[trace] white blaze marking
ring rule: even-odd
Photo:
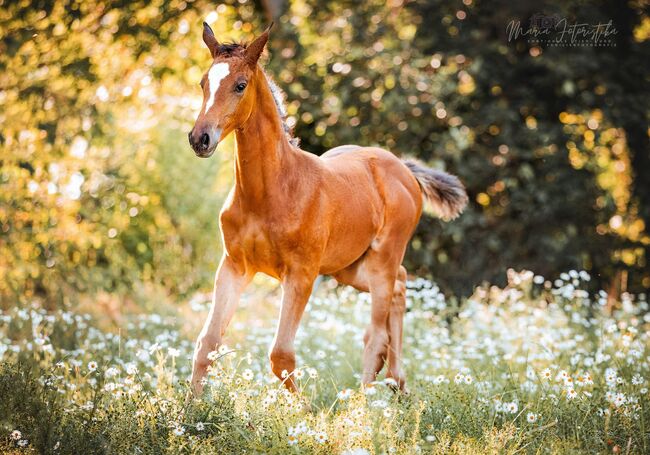
[[[208,73],[208,78],[209,90],[210,94],[205,106],[204,114],[208,112],[208,111],[214,103],[215,97],[221,82],[229,73],[229,63],[219,63],[213,65],[210,69]]]

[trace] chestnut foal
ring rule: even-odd
[[[294,339],[315,279],[320,274],[333,276],[337,281],[371,294],[371,321],[364,338],[362,382],[369,384],[388,361],[387,377],[393,378],[402,390],[405,386],[405,377],[400,366],[405,293],[406,270],[401,264],[408,243],[420,218],[424,199],[436,213],[445,218],[457,217],[467,203],[467,197],[463,186],[455,176],[427,168],[415,161],[402,161],[389,152],[378,148],[347,145],[334,148],[320,157],[303,151],[295,145],[285,124],[278,90],[257,64],[267,41],[270,27],[249,45],[219,44],[208,24],[204,23],[203,38],[213,57],[212,65],[201,81],[204,99],[201,111],[189,136],[190,143],[197,156],[205,158],[212,155],[218,143],[234,130],[236,135],[235,183],[220,214],[220,222],[224,253],[216,275],[211,310],[197,341],[193,359],[192,390],[200,395],[210,361],[207,355],[219,346],[244,288],[256,273],[261,272],[280,280],[282,287],[281,313],[270,357],[272,371],[292,390],[297,390],[291,374],[295,366]],[[284,370],[291,375],[286,379],[281,377]]]

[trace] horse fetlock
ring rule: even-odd
[[[370,326],[367,330],[364,336],[364,342],[366,346],[373,347],[376,349],[382,348],[381,349],[385,350],[389,342],[389,335],[386,327],[378,327]]]
[[[286,379],[282,377],[285,370],[287,374],[291,373],[295,367],[295,351],[287,349],[273,349],[270,354],[270,358],[271,366],[273,373],[281,379]]]

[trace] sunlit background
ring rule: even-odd
[[[650,306],[646,290],[650,287],[650,151],[649,132],[650,23],[647,1],[370,0],[366,1],[267,0],[199,1],[0,0],[0,453],[148,453],[383,454],[650,453]],[[411,394],[395,393],[383,373],[367,387],[360,384],[364,332],[371,318],[370,296],[325,278],[310,297],[296,340],[298,394],[289,393],[271,372],[268,357],[278,319],[280,292],[277,282],[260,275],[246,291],[210,367],[203,397],[188,396],[194,343],[208,312],[213,278],[222,251],[217,215],[233,182],[233,137],[226,139],[210,159],[197,159],[186,140],[202,102],[199,81],[212,62],[201,38],[203,20],[209,23],[220,41],[247,41],[275,22],[262,64],[286,94],[287,117],[304,149],[317,154],[341,144],[376,145],[458,175],[467,186],[471,204],[460,218],[448,223],[424,216],[404,261],[408,271],[402,362]],[[609,24],[617,33],[556,44],[509,34],[513,26],[564,19],[570,24]]]
[[[209,54],[201,40],[202,21],[208,21],[220,41],[249,40],[272,20],[276,22],[263,64],[287,94],[288,119],[305,150],[318,154],[339,144],[380,145],[400,155],[411,155],[462,177],[472,201],[465,215],[450,224],[424,217],[405,261],[410,273],[433,277],[445,291],[465,296],[484,281],[503,284],[506,268],[529,269],[550,278],[570,269],[589,271],[593,285],[616,293],[650,288],[648,222],[650,215],[650,163],[648,135],[648,74],[650,22],[643,2],[560,2],[542,7],[536,2],[429,1],[228,1],[222,3],[160,0],[156,1],[34,1],[6,2],[0,5],[0,298],[4,307],[36,298],[53,306],[77,301],[83,296],[111,293],[135,300],[158,294],[180,301],[195,290],[208,290],[221,253],[217,214],[232,181],[233,140],[229,137],[210,160],[196,159],[186,140],[201,102],[200,78],[210,65]],[[543,47],[520,39],[509,42],[506,30],[509,20],[527,21],[540,11],[597,23],[612,20],[617,32],[612,46]]]

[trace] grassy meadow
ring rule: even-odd
[[[38,306],[11,309],[0,316],[0,453],[332,453],[341,454],[486,453],[647,453],[650,449],[650,397],[648,390],[650,343],[650,321],[646,296],[624,295],[621,302],[610,302],[604,292],[591,297],[583,288],[590,275],[571,271],[550,282],[532,273],[509,271],[506,288],[479,287],[471,298],[460,302],[445,297],[434,283],[420,278],[409,281],[404,354],[410,394],[395,393],[381,376],[373,386],[362,388],[359,379],[363,332],[369,317],[369,296],[324,280],[311,299],[297,339],[298,368],[294,373],[301,387],[301,394],[288,393],[270,371],[267,356],[278,311],[278,289],[269,282],[258,280],[245,296],[226,337],[227,345],[216,351],[204,398],[187,401],[193,339],[208,311],[208,296],[201,294],[177,306],[158,298],[156,314],[135,311],[133,307],[106,309],[107,304],[87,302],[87,312],[48,311]]]

